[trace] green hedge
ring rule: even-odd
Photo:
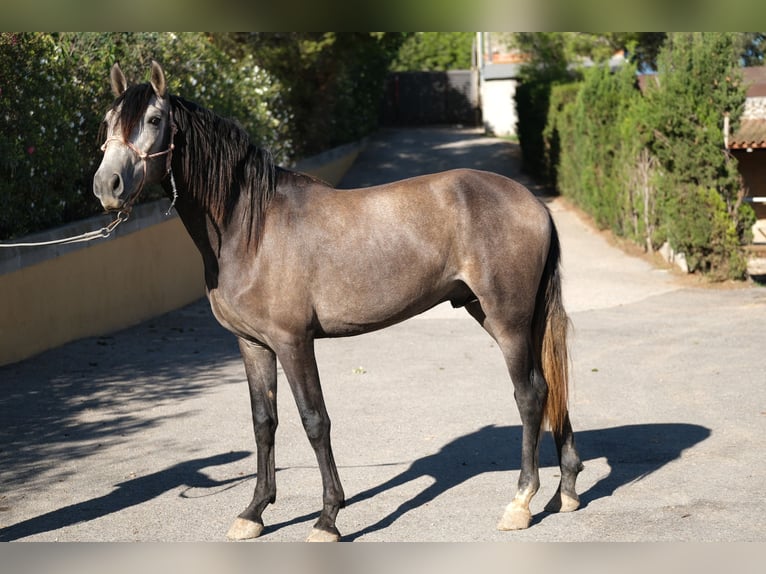
[[[560,193],[569,197],[594,217],[595,223],[654,251],[667,240],[675,251],[684,253],[691,271],[702,272],[715,279],[746,277],[746,260],[742,246],[749,242],[754,213],[742,200],[743,190],[735,159],[723,149],[723,113],[728,112],[735,127],[746,99],[733,35],[722,33],[671,33],[658,58],[658,73],[650,79],[643,95],[639,92],[635,67],[627,65],[613,72],[603,65],[586,69],[581,83],[552,86],[546,126],[543,131],[546,165]]]
[[[307,157],[360,138],[377,128],[385,78],[390,64],[406,35],[399,33],[370,33],[300,32],[270,33],[259,32],[255,33],[229,35],[228,40],[238,45],[239,50],[254,53],[260,62],[282,85],[283,105],[288,111],[287,133],[294,147],[293,152],[297,157]]]
[[[91,192],[92,177],[100,158],[97,133],[105,111],[113,99],[107,78],[113,62],[119,62],[129,81],[146,82],[151,58],[161,62],[166,72],[171,92],[192,99],[224,116],[238,119],[259,145],[270,149],[280,163],[288,163],[364,136],[377,126],[380,93],[386,70],[404,36],[384,33],[335,34],[331,33],[249,34],[163,33],[0,33],[0,200],[0,239],[12,238],[98,213],[99,207]]]
[[[109,69],[114,62],[119,61],[130,81],[146,81],[149,61],[154,58],[163,64],[167,72],[171,91],[197,101],[227,116],[236,117],[262,145],[273,148],[278,157],[288,157],[291,150],[290,141],[283,137],[285,112],[280,106],[279,86],[249,58],[233,60],[204,34],[136,33],[1,33],[0,40],[0,116],[4,126],[0,134],[0,238],[11,238],[97,213],[100,209],[91,192],[92,176],[100,160],[97,135],[104,112],[113,99],[108,82]]]

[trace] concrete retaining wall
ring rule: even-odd
[[[30,248],[0,249],[0,365],[15,362],[76,339],[103,334],[130,326],[188,304],[205,295],[201,257],[178,217],[164,215],[170,202],[161,200],[137,206],[128,221],[119,226],[111,238],[73,245]],[[298,163],[295,167],[335,185],[354,161],[365,142],[347,145]],[[46,232],[26,237],[23,241],[42,241],[76,235],[101,228],[111,221],[110,216],[98,216]]]

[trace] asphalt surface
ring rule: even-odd
[[[348,501],[337,522],[346,541],[763,541],[766,537],[766,500],[763,489],[766,466],[766,358],[763,333],[766,316],[766,290],[760,286],[701,288],[614,247],[559,199],[548,200],[561,234],[565,276],[565,301],[574,324],[571,415],[585,469],[577,482],[583,506],[575,513],[556,515],[542,511],[558,482],[553,440],[545,436],[541,453],[541,490],[532,502],[533,524],[526,531],[498,532],[494,526],[512,497],[518,474],[521,429],[510,382],[495,342],[463,311],[443,306],[387,330],[350,339],[319,341],[317,352],[326,400],[333,423],[333,447]],[[255,450],[243,369],[234,338],[216,324],[205,300],[112,335],[78,341],[0,370],[0,540],[69,541],[223,541],[229,525],[250,500],[254,484]],[[517,145],[464,129],[381,130],[341,183],[341,187],[367,185],[460,166],[488,169],[519,178]],[[320,475],[281,370],[276,452],[278,497],[265,513],[266,529],[259,542],[305,540],[321,506]]]

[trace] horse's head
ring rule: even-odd
[[[164,72],[159,64],[153,61],[151,68],[151,83],[128,87],[125,77],[117,63],[112,67],[110,76],[112,89],[117,98],[106,114],[104,122],[105,141],[102,147],[104,156],[94,177],[93,190],[106,210],[129,209],[145,184],[160,182],[170,170],[170,155],[172,150],[174,125]]]

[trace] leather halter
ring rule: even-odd
[[[173,110],[169,110],[169,120],[171,128],[171,134],[169,147],[165,150],[149,154],[140,150],[134,143],[127,141],[122,137],[114,136],[107,138],[101,147],[101,151],[105,152],[109,144],[114,141],[118,142],[127,147],[137,155],[142,162],[143,171],[141,181],[137,192],[130,197],[121,211],[130,211],[133,205],[138,198],[143,189],[147,173],[147,161],[163,155],[167,155],[166,162],[166,170],[165,175],[170,174],[172,179],[171,161],[174,148],[174,137],[177,132],[177,128],[173,119]],[[174,194],[173,203],[175,203],[175,182],[173,181],[173,188]]]

